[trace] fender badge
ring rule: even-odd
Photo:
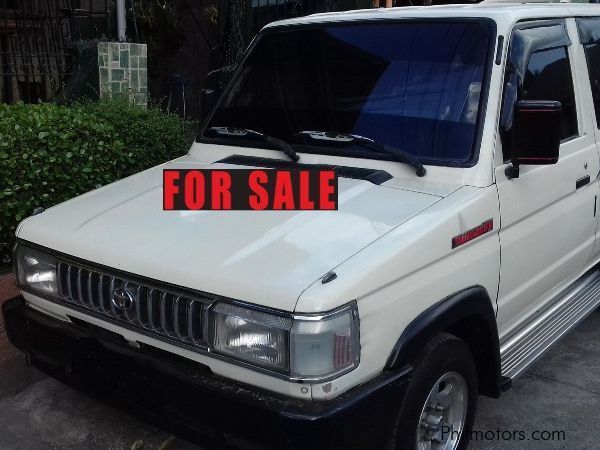
[[[452,249],[460,246],[465,244],[474,239],[493,230],[493,219],[489,219],[481,224],[469,230],[464,233],[459,235],[452,238]]]

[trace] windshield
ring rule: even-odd
[[[430,164],[465,163],[473,158],[491,36],[489,27],[481,22],[408,22],[355,24],[289,28],[282,31],[270,31],[261,36],[244,63],[206,128],[228,126],[255,130],[297,145],[312,146],[317,153],[328,147],[337,152],[352,152],[352,144],[341,145],[334,140],[316,140],[308,143],[298,133],[309,130],[337,132],[364,136],[384,145],[395,146]]]

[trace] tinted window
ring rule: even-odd
[[[566,48],[560,47],[536,52],[532,54],[525,74],[521,93],[519,97],[523,100],[547,100],[560,101],[562,105],[561,138],[566,139],[578,135],[576,108],[572,75]]]
[[[596,44],[587,45],[584,47],[586,56],[592,90],[592,94],[595,110],[597,123],[600,128],[600,44],[596,43]]]
[[[600,128],[600,18],[577,18],[577,23],[580,41],[584,47],[590,80],[593,100],[598,127]]]
[[[465,162],[472,159],[479,116],[490,35],[488,27],[477,23],[390,23],[306,28],[268,33],[261,37],[241,69],[239,75],[207,127],[230,126],[253,129],[297,144],[301,143],[296,133],[305,130],[334,131],[365,136],[383,144],[393,145],[420,157],[423,161],[432,163]],[[337,147],[332,143],[323,141],[312,145]]]

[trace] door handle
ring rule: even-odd
[[[590,177],[589,175],[581,178],[576,181],[576,189],[578,189],[590,183]]]

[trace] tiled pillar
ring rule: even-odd
[[[143,106],[147,106],[148,99],[147,80],[147,44],[106,42],[99,42],[98,47],[99,85],[101,97],[113,97],[117,95],[127,95],[133,103]]]

